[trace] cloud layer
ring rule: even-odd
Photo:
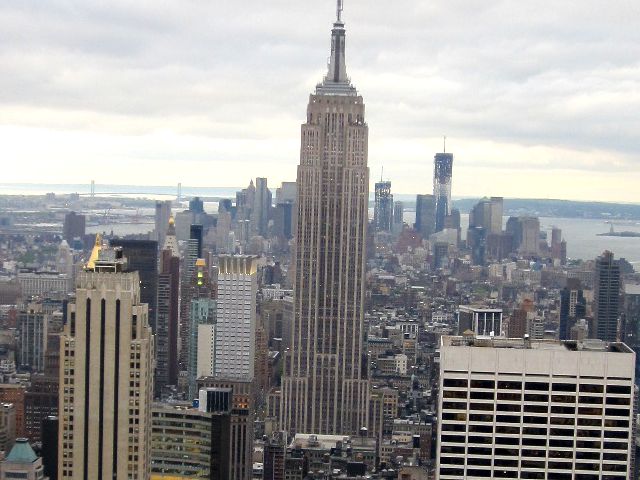
[[[335,6],[331,1],[244,0],[240,2],[194,0],[166,1],[25,0],[0,3],[0,138],[2,158],[16,166],[7,173],[5,181],[88,182],[203,185],[216,186],[245,185],[249,176],[267,176],[273,184],[295,178],[299,144],[299,126],[304,117],[308,95],[324,73]],[[633,0],[499,1],[460,0],[372,2],[368,0],[347,0],[345,7],[348,39],[347,64],[349,74],[365,99],[370,133],[370,167],[377,179],[382,164],[397,193],[429,192],[431,184],[433,154],[441,149],[443,134],[448,136],[448,147],[455,155],[453,195],[492,195],[640,201],[636,186],[640,181],[640,5]]]

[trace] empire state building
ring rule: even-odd
[[[297,170],[298,193],[296,242],[293,255],[295,272],[294,287],[294,315],[291,348],[286,354],[281,407],[282,428],[292,433],[299,432],[323,434],[355,434],[366,424],[368,409],[368,385],[363,345],[363,318],[365,283],[365,251],[368,214],[368,131],[363,100],[347,77],[345,58],[345,30],[342,18],[342,1],[338,0],[337,19],[332,28],[331,55],[327,75],[310,96],[306,121],[301,128],[300,163]]]

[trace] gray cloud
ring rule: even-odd
[[[497,167],[599,171],[639,172],[640,92],[640,6],[632,0],[501,1],[459,0],[374,2],[370,0],[347,0],[345,14],[348,32],[348,72],[365,98],[372,138],[372,167],[384,161],[385,145],[407,145],[396,163],[412,166],[429,160],[435,147],[432,140],[443,134],[467,146],[486,142],[529,150],[543,147],[546,154],[533,153],[506,161],[477,153],[486,168]],[[308,95],[324,72],[334,5],[332,1],[248,0],[237,2],[186,0],[165,2],[27,0],[0,3],[0,124],[141,138],[160,130],[222,142],[231,139],[253,145],[282,143],[284,150],[278,154],[264,152],[264,162],[278,156],[284,161],[296,163],[298,133]],[[143,160],[162,158],[162,152],[137,140],[134,152]],[[229,151],[204,148],[182,152],[200,162]],[[477,156],[458,157],[457,165],[477,165]],[[165,150],[165,159],[181,156],[178,145]],[[250,147],[243,155],[260,156],[260,148]]]

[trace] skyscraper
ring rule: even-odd
[[[618,337],[618,323],[620,311],[621,279],[621,272],[619,260],[614,260],[614,254],[609,251],[605,251],[601,256],[596,259],[594,302],[594,311],[595,337],[605,341],[616,341]]]
[[[86,219],[85,215],[79,215],[72,211],[65,215],[63,230],[63,238],[71,245],[75,237],[76,238],[82,238],[85,234],[86,223]]]
[[[391,181],[381,181],[375,183],[375,195],[374,218],[374,227],[376,231],[383,232],[391,232],[393,215],[393,196],[391,193]]]
[[[188,363],[187,367],[189,384],[189,398],[194,398],[197,393],[197,385],[196,385],[198,366],[198,351],[200,327],[206,326],[215,328],[216,316],[216,310],[215,291],[209,277],[208,270],[205,260],[200,258],[196,262],[194,276],[191,283],[189,296],[191,303],[189,311],[190,315],[189,337],[188,344]]]
[[[164,245],[164,241],[166,232],[166,227],[169,221],[171,214],[172,201],[168,200],[166,201],[156,201],[155,206],[155,228],[153,234],[152,239],[157,241],[159,245]]]
[[[163,388],[167,385],[177,385],[178,379],[178,332],[179,314],[180,262],[173,218],[170,218],[169,225],[165,240],[164,248],[161,252],[158,280],[156,328],[156,355],[155,396],[159,397]]]
[[[251,216],[252,231],[256,234],[266,237],[268,232],[268,225],[271,211],[272,201],[272,195],[267,185],[267,179],[258,177],[256,180],[255,196]]]
[[[106,249],[96,246],[85,271],[78,275],[75,304],[69,306],[69,319],[64,328],[60,344],[60,381],[61,387],[59,405],[59,478],[76,480],[118,478],[134,478],[145,480],[149,478],[149,454],[154,346],[147,305],[141,303],[139,273],[126,271],[126,262],[119,249]]]
[[[421,235],[423,239],[427,239],[435,232],[435,218],[436,204],[434,195],[424,194],[426,195],[417,195],[416,200],[416,218],[414,226],[416,231]]]
[[[25,310],[20,312],[19,317],[19,360],[18,364],[19,368],[41,372],[44,370],[45,353],[47,338],[47,325],[50,317],[44,313],[42,307],[42,303],[33,302],[28,304]]]
[[[202,257],[203,230],[202,225],[192,224],[189,229],[190,234],[181,268],[181,283],[179,333],[180,340],[179,361],[181,370],[186,371],[188,364],[190,315],[191,297],[190,299],[191,286],[195,270],[195,266],[197,259]]]
[[[364,273],[368,215],[368,131],[363,100],[347,77],[345,59],[345,28],[341,17],[343,4],[338,0],[337,19],[332,28],[331,56],[327,75],[310,96],[306,122],[302,126],[300,163],[297,173],[298,195],[295,250],[294,255],[294,319],[291,350],[286,354],[282,398],[282,427],[290,432],[339,433],[355,433],[366,424],[368,404],[368,384],[363,357],[363,318],[365,278]]]
[[[140,287],[141,303],[148,304],[149,322],[155,334],[156,322],[157,288],[158,274],[158,243],[155,241],[114,239],[109,242],[112,246],[121,248],[123,257],[127,258],[127,267],[128,271],[138,271],[140,280]]]
[[[584,318],[586,311],[586,302],[579,279],[575,278],[568,278],[566,286],[561,290],[560,295],[559,330],[559,340],[567,340],[571,338],[571,329],[578,319]]]
[[[214,367],[215,375],[219,377],[249,380],[253,379],[254,375],[255,344],[256,328],[256,305],[258,262],[257,256],[220,256],[218,268],[218,307],[217,326],[215,338],[215,358]]]
[[[451,212],[451,193],[453,154],[449,153],[437,153],[434,158],[434,195],[436,204],[435,207],[435,232],[442,231],[445,227],[445,219]]]

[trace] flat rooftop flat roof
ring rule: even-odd
[[[586,351],[620,353],[633,353],[633,350],[629,348],[626,344],[619,342],[606,342],[596,339],[589,339],[581,341],[567,340],[569,341],[545,340],[532,340],[525,338],[510,338],[483,336],[443,336],[441,339],[441,346],[485,348],[526,349],[541,350],[570,351]]]

